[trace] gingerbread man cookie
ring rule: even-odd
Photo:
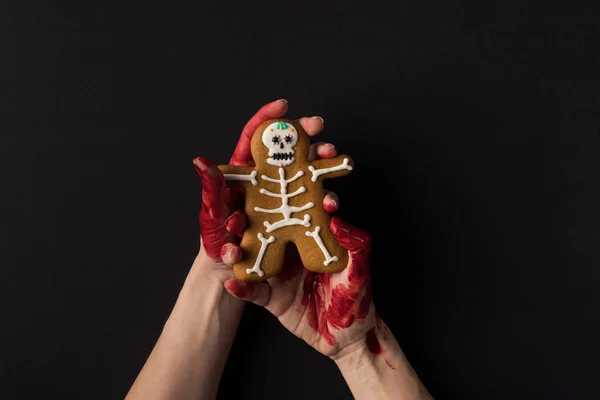
[[[322,205],[324,195],[323,180],[346,175],[353,169],[352,158],[343,154],[334,158],[309,161],[308,156],[310,145],[308,136],[299,123],[291,120],[278,118],[266,121],[257,128],[252,137],[251,150],[256,167],[245,167],[226,165],[219,166],[225,177],[228,187],[244,188],[246,194],[245,207],[248,223],[240,244],[243,254],[242,260],[233,266],[237,279],[249,281],[262,281],[275,275],[281,270],[286,246],[290,242],[295,244],[305,267],[312,272],[333,273],[343,270],[348,265],[348,253],[338,242],[329,228],[330,217]]]

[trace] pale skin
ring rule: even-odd
[[[358,303],[364,300],[368,313],[343,327],[333,326],[334,322],[328,320],[332,291],[340,285],[352,286],[353,275],[362,267],[368,272],[368,252],[350,244],[350,265],[342,272],[326,278],[306,271],[293,254],[286,256],[286,276],[269,278],[269,284],[249,284],[235,279],[231,266],[243,256],[234,239],[222,247],[220,260],[209,256],[202,239],[199,252],[193,263],[173,309],[155,346],[125,399],[215,399],[222,372],[246,303],[250,302],[265,308],[276,316],[284,327],[335,363],[356,399],[431,399],[430,395],[405,357],[399,345],[383,321],[378,317],[370,298],[363,298],[370,289],[370,279],[354,286],[357,295],[348,301],[352,309],[358,309]],[[264,120],[282,117],[287,113],[288,105],[284,99],[266,105],[259,113]],[[366,233],[340,221],[341,243],[361,243]],[[336,152],[332,144],[316,143],[311,146],[311,159],[335,157]],[[323,130],[323,120],[319,117],[299,119],[308,135],[315,136]],[[203,181],[221,173],[216,167],[196,161],[196,168],[204,174]],[[335,194],[329,192],[322,201],[325,209],[331,212],[338,208],[339,200]],[[227,226],[227,231],[241,234],[245,219],[237,212],[237,222]],[[319,315],[318,326],[329,325],[330,338],[315,328],[315,318],[311,324],[310,312]],[[307,299],[307,282],[319,301],[311,303]],[[222,209],[223,205],[216,204],[214,209]],[[203,206],[213,206],[205,201]],[[374,348],[373,339],[378,347]]]

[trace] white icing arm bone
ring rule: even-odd
[[[326,168],[316,169],[312,166],[308,167],[309,171],[311,171],[312,175],[311,181],[316,182],[318,177],[325,174],[345,169],[351,171],[353,167],[349,165],[349,160],[348,158],[344,158],[343,163],[339,165],[334,167]]]
[[[252,171],[251,173],[247,175],[237,174],[224,174],[225,180],[229,180],[250,181],[255,187],[258,183],[258,182],[256,178],[257,174],[257,171]]]

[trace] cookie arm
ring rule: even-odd
[[[329,159],[321,159],[311,162],[308,168],[311,175],[311,179],[314,183],[320,178],[327,179],[342,176],[349,174],[352,169],[354,164],[352,158],[346,155],[340,155]]]
[[[257,175],[257,171],[252,167],[245,167],[229,165],[220,165],[219,168],[224,175],[226,182],[228,187],[240,187],[244,188],[250,185],[256,186],[258,184]]]

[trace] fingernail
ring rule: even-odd
[[[194,158],[193,163],[194,167],[196,171],[199,175],[203,175],[204,172],[206,168],[206,165],[203,163],[202,162],[200,158],[199,157],[195,159]]]
[[[227,243],[226,245],[223,245],[220,251],[220,255],[221,259],[224,259],[229,250]]]
[[[317,154],[322,158],[330,158],[335,156],[336,152],[336,150],[334,146],[330,144],[322,144],[324,145],[320,145],[317,149]]]
[[[210,167],[214,166],[214,164],[206,158],[201,156],[194,159],[194,165],[196,165],[201,171],[205,171],[209,169]]]
[[[282,98],[282,99],[277,100],[277,102],[285,102],[283,103],[288,104],[288,101],[286,99]]]
[[[200,157],[193,159],[193,164],[197,167],[201,169],[206,167],[205,166],[202,162],[200,158]]]
[[[204,157],[199,157],[194,160],[194,164],[198,173],[203,177],[209,176],[212,178],[218,178],[221,174],[220,170],[219,170],[218,166],[208,159]]]
[[[227,231],[232,233],[236,233],[237,224],[237,220],[230,215],[231,216],[227,217],[225,223]]]
[[[220,254],[222,261],[226,264],[230,265],[235,263],[235,260],[239,260],[240,256],[240,248],[230,243],[226,243],[221,249]]]
[[[332,213],[336,211],[338,207],[338,203],[333,199],[329,199],[325,202],[324,206],[325,210],[330,213]]]
[[[314,116],[311,118],[316,119],[320,119],[323,124],[324,124],[324,119],[322,117],[318,116]]]

